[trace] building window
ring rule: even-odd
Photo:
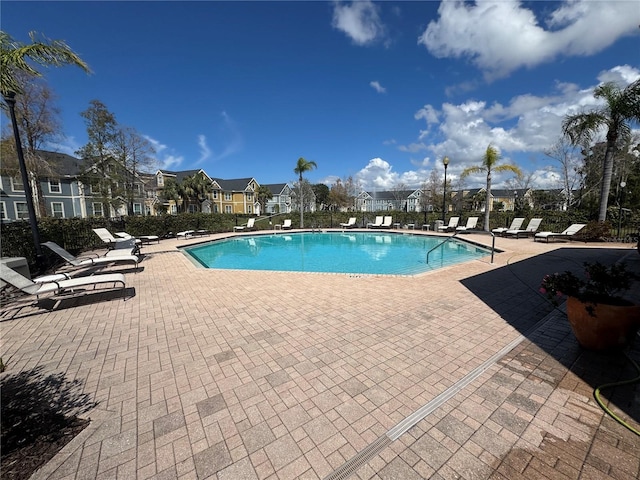
[[[92,205],[93,211],[93,215],[97,217],[101,217],[104,216],[103,213],[103,207],[102,203],[93,203]]]
[[[48,184],[49,182],[49,192],[52,193],[61,193],[61,185],[59,180],[57,179],[49,179]]]
[[[225,192],[224,195],[224,200],[227,201],[231,201],[232,199],[232,194],[227,192]]]
[[[232,210],[232,206],[230,205],[225,205],[225,213],[233,213]]]
[[[214,204],[213,207],[213,213],[219,213],[219,209],[217,204]]]
[[[247,208],[247,213],[251,214],[252,212],[253,214],[252,205],[248,205]]]
[[[171,214],[177,214],[177,205],[173,204],[171,204],[170,211],[171,209]]]
[[[133,206],[133,211],[134,215],[141,215],[142,213],[142,205],[139,203],[134,203]]]
[[[55,218],[65,218],[64,213],[64,206],[62,202],[52,202],[51,204],[52,216]]]
[[[247,195],[247,199],[248,201],[252,201],[253,196],[252,192],[248,192]]]
[[[191,204],[188,207],[188,212],[191,213],[197,213],[198,210],[197,205]]]
[[[218,192],[217,190],[212,192],[212,197],[213,199],[217,199],[218,197]]]
[[[28,219],[29,217],[27,206],[27,202],[16,202],[15,204],[16,218],[19,219]]]
[[[159,187],[163,187],[164,185],[164,179],[163,175],[159,174],[157,177],[157,184]]]
[[[0,202],[0,213],[1,217],[0,218],[3,220],[8,220],[8,218],[6,212],[6,207],[5,202]]]
[[[24,185],[22,181],[21,177],[12,177],[11,180],[12,191],[17,192],[24,192]]]
[[[99,194],[99,187],[100,186],[91,184],[90,187],[90,194]]]

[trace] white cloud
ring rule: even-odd
[[[199,163],[207,159],[211,156],[211,151],[207,144],[206,136],[204,135],[198,135],[198,145],[200,149],[200,158],[199,158],[197,163]]]
[[[424,150],[430,153],[436,166],[446,154],[452,160],[447,170],[455,177],[466,167],[478,164],[487,146],[492,143],[502,152],[504,161],[509,162],[528,156],[537,170],[536,177],[537,187],[547,186],[555,178],[552,170],[545,169],[551,162],[541,153],[558,140],[561,134],[561,124],[566,115],[590,109],[600,104],[600,100],[593,98],[593,92],[597,84],[583,88],[570,84],[558,83],[550,94],[540,96],[525,94],[514,97],[506,104],[495,103],[491,105],[481,100],[471,100],[457,104],[443,103],[439,110],[429,104],[417,111],[414,117],[431,125],[434,118],[439,118],[438,128],[433,130],[419,130],[419,142],[397,146],[400,151],[413,153]],[[625,85],[640,78],[640,70],[626,65],[612,68],[598,76],[598,81],[619,81]],[[508,177],[496,176],[496,187]],[[480,186],[484,180],[480,177],[473,178]]]
[[[222,122],[220,138],[228,138],[227,142],[222,149],[220,153],[217,153],[208,146],[206,137],[202,134],[198,136],[198,146],[200,150],[200,157],[196,164],[197,165],[207,160],[211,160],[211,162],[217,162],[242,150],[243,146],[243,139],[235,121],[225,111],[221,112]]]
[[[168,153],[168,146],[147,135],[142,135],[151,145],[155,151],[156,159],[158,163],[158,168],[168,170],[177,170],[184,160],[184,156],[176,155],[172,153]]]
[[[401,173],[392,171],[392,166],[386,161],[380,158],[375,158],[370,160],[366,167],[362,169],[354,175],[354,179],[362,185],[365,189],[373,191],[383,191],[390,190],[402,184],[409,189],[414,188],[418,188],[420,184],[424,182],[429,172],[422,170],[414,171],[412,170]]]
[[[442,2],[438,10],[439,18],[431,22],[418,40],[436,57],[468,58],[483,71],[486,79],[490,80],[503,77],[521,67],[530,67],[549,62],[560,56],[589,56],[604,50],[619,38],[637,31],[638,25],[638,4],[634,1],[605,2],[586,0],[571,0],[562,2],[558,8],[540,21],[531,9],[523,7],[522,2],[517,0],[484,1],[471,4],[460,0]]]
[[[350,5],[342,4],[336,1],[334,8],[332,26],[337,29],[345,33],[357,45],[370,45],[383,38],[385,30],[378,13],[378,7],[370,0],[352,2]]]
[[[385,88],[377,81],[372,81],[368,84],[373,88],[379,93],[386,93],[386,88]]]

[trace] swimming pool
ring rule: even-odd
[[[184,248],[184,252],[202,267],[215,269],[258,270],[355,274],[415,275],[450,265],[483,257],[489,254],[488,250],[466,242],[453,239],[431,252],[428,265],[426,259],[427,252],[443,241],[443,237],[377,232],[306,232],[286,234],[282,233],[232,237],[200,245]]]

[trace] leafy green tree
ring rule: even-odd
[[[43,267],[43,255],[41,247],[33,197],[29,182],[29,178],[23,152],[15,114],[16,95],[22,94],[24,90],[18,78],[19,72],[34,77],[39,77],[43,76],[32,64],[43,66],[56,66],[75,65],[87,72],[90,72],[88,65],[63,42],[59,41],[39,40],[34,32],[29,33],[31,44],[26,44],[16,41],[4,31],[0,31],[0,89],[4,102],[10,113],[14,135],[16,150],[25,191],[25,197],[27,205],[35,249],[39,268]]]
[[[321,210],[327,209],[329,204],[329,200],[330,188],[325,184],[321,183],[319,184],[314,184],[312,187],[314,194],[316,198],[316,203],[320,205]]]
[[[309,161],[300,156],[297,162],[294,172],[299,175],[299,194],[300,216],[300,228],[303,228],[303,221],[304,199],[304,195],[303,174],[314,169],[318,167],[315,161]]]
[[[257,199],[261,209],[261,214],[265,215],[266,211],[266,205],[269,200],[273,198],[273,194],[269,188],[263,185],[260,185],[256,193]]]
[[[180,185],[179,191],[184,203],[185,211],[189,211],[189,207],[193,204],[196,208],[194,210],[201,211],[201,204],[207,199],[209,194],[213,191],[213,186],[208,178],[201,171],[191,176],[188,176],[183,179]]]
[[[602,129],[606,129],[606,151],[603,162],[603,173],[601,182],[598,221],[602,222],[606,221],[608,202],[613,170],[614,158],[620,142],[629,138],[632,124],[640,122],[640,80],[637,80],[623,89],[611,82],[598,86],[594,91],[594,98],[605,100],[602,105],[590,111],[568,116],[564,119],[562,127],[564,134],[568,136],[574,146],[587,145]]]
[[[161,198],[168,202],[173,201],[176,205],[177,210],[180,210],[183,206],[181,201],[182,199],[180,187],[178,183],[172,178],[167,178],[169,179],[165,179],[164,188],[162,189]]]
[[[83,160],[84,173],[79,177],[83,184],[90,186],[93,192],[100,200],[103,205],[103,211],[108,212],[112,208],[117,210],[123,203],[125,195],[124,185],[126,181],[123,170],[118,168],[116,164],[116,157],[119,128],[114,114],[99,100],[92,100],[89,107],[80,114],[84,118],[87,131],[88,142],[75,153]]]
[[[469,167],[463,170],[461,174],[461,178],[465,178],[472,174],[482,173],[486,173],[486,190],[485,207],[484,230],[490,231],[491,190],[492,172],[499,172],[510,171],[521,176],[522,172],[517,166],[509,164],[497,165],[501,157],[497,149],[490,144],[486,150],[481,165]]]

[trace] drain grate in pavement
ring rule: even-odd
[[[392,441],[386,434],[369,445],[337,469],[324,478],[324,480],[344,480],[348,478],[362,466],[364,465],[389,445]]]

